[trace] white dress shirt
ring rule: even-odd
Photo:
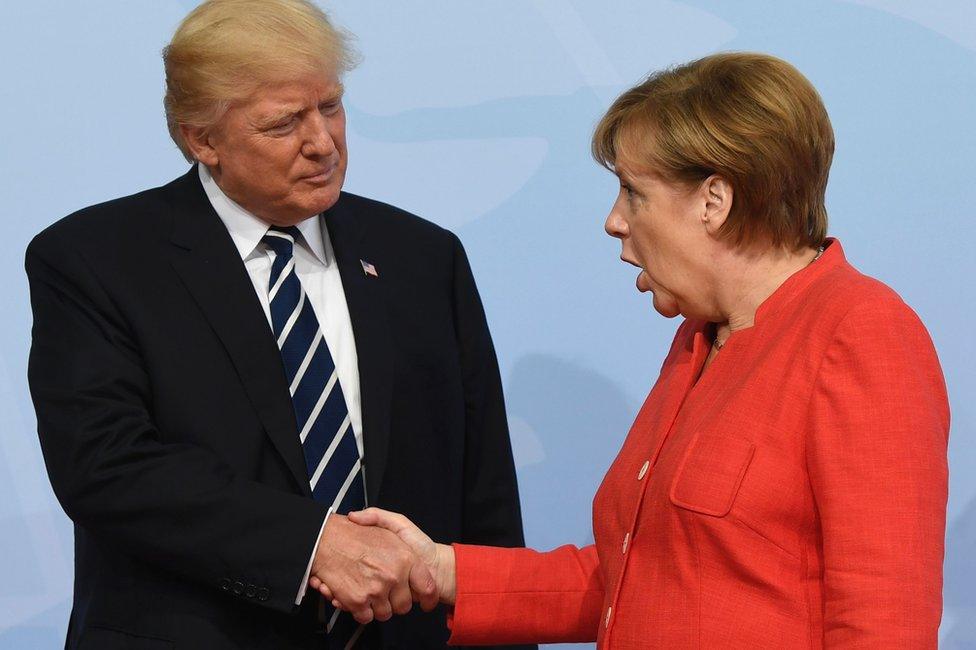
[[[352,325],[338,267],[327,230],[324,226],[321,215],[315,215],[296,225],[305,241],[297,241],[294,248],[295,270],[315,313],[336,367],[339,384],[344,396],[361,459],[363,455],[361,401],[357,356]],[[276,255],[262,240],[270,225],[250,213],[223,193],[204,164],[198,164],[199,176],[207,197],[229,232],[249,275],[269,325],[269,336],[273,337],[269,295],[271,267]],[[321,534],[321,529],[295,602],[299,604],[304,596],[312,564]]]

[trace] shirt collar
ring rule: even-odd
[[[216,183],[206,165],[200,163],[198,167],[200,180],[207,196],[217,214],[227,229],[242,259],[246,260],[253,255],[269,228],[269,224],[252,214],[227,196]],[[323,239],[320,215],[314,215],[295,225],[304,237],[305,247],[324,265],[329,265],[329,259]]]

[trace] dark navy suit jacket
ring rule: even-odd
[[[26,260],[34,318],[29,377],[43,452],[54,491],[75,526],[74,600],[66,646],[70,648],[324,648],[316,613],[318,595],[310,591],[300,608],[293,604],[326,511],[312,499],[280,354],[245,268],[228,233],[206,197],[195,169],[167,185],[79,211],[43,231],[29,246]],[[406,514],[437,541],[516,546],[523,543],[519,503],[498,368],[483,310],[462,246],[453,234],[394,207],[346,193],[323,217],[336,253],[355,336],[361,385],[368,502]],[[442,648],[448,635],[442,611],[426,615],[417,608],[409,616],[370,626],[363,648]],[[374,264],[378,276],[365,274],[360,260]]]

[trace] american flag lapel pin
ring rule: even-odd
[[[362,259],[360,260],[364,273],[374,277],[378,277],[378,273],[374,265]]]

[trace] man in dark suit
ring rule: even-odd
[[[29,376],[42,448],[54,490],[75,525],[76,565],[74,600],[66,645],[70,648],[436,648],[448,638],[443,613],[409,612],[412,592],[429,609],[438,597],[429,573],[397,537],[379,528],[357,526],[342,515],[374,504],[406,514],[438,540],[511,546],[523,544],[517,491],[497,364],[482,308],[464,251],[455,235],[396,208],[341,192],[347,162],[340,76],[350,62],[343,38],[314,6],[303,0],[210,0],[189,14],[166,51],[167,117],[174,140],[195,166],[166,186],[81,210],[40,233],[26,251],[34,320]],[[305,585],[314,576],[354,611],[338,612]]]

